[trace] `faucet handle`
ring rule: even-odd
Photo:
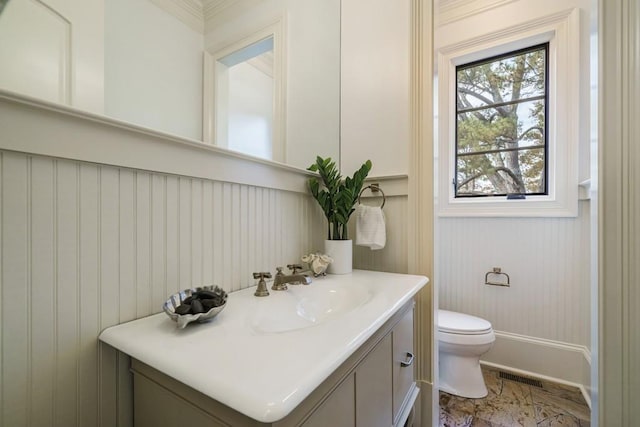
[[[264,279],[272,277],[270,272],[254,272],[253,275],[254,279],[259,279],[258,285],[254,295],[259,297],[268,296],[269,294],[266,283]]]
[[[276,276],[279,276],[285,274],[282,272],[283,268],[283,267],[276,267]]]
[[[287,268],[292,271],[290,272],[294,275],[300,270],[302,270],[302,265],[298,264],[290,264],[286,266],[288,267]]]

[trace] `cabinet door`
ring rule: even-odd
[[[303,427],[325,427],[329,426],[336,427],[355,427],[355,408],[354,404],[355,396],[355,392],[354,375],[350,375],[331,394],[313,414],[311,417],[304,422]]]
[[[356,389],[356,427],[388,427],[392,425],[392,378],[391,359],[392,355],[391,334],[387,334],[358,366],[355,373]]]
[[[189,402],[154,382],[141,375],[134,374],[134,426],[139,427],[167,427],[182,426],[223,427],[229,425],[214,418]]]
[[[395,421],[401,410],[405,401],[409,397],[408,395],[414,381],[414,368],[413,357],[414,353],[413,330],[413,309],[410,309],[403,317],[395,327],[392,332],[393,348],[393,420]]]

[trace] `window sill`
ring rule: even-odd
[[[576,217],[578,214],[578,206],[577,187],[576,193],[566,198],[567,202],[563,203],[548,196],[530,196],[525,199],[507,199],[506,196],[501,197],[474,199],[452,199],[438,205],[438,216],[443,217]]]

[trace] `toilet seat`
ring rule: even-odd
[[[445,310],[438,310],[438,331],[443,333],[465,335],[482,335],[492,333],[492,327],[491,323],[484,319],[462,313]]]

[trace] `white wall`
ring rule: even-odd
[[[306,169],[314,162],[317,155],[339,159],[340,123],[340,54],[341,44],[340,21],[340,7],[338,1],[317,0],[313,1],[289,0],[287,14],[288,26],[287,111],[286,162]]]
[[[202,74],[203,36],[147,0],[107,0],[105,7],[105,115],[151,128],[197,140],[202,140]]]
[[[367,158],[373,162],[373,175],[380,176],[407,174],[409,166],[410,134],[410,55],[411,27],[410,23],[411,2],[407,0],[389,2],[381,0],[366,1],[358,0],[342,0],[341,102],[341,170],[350,176]]]
[[[495,329],[506,334],[502,339],[519,339],[536,343],[539,354],[544,355],[550,341],[584,359],[589,357],[590,337],[590,201],[580,201],[578,218],[438,218],[436,224],[438,235],[436,242],[436,281],[439,287],[439,307],[481,316],[491,321]],[[583,101],[578,106],[584,119],[580,124],[580,173],[582,178],[589,178],[589,2],[579,0],[563,2],[514,0],[502,2],[495,8],[495,2],[442,3],[436,15],[436,48],[479,37],[485,33],[499,30],[533,18],[576,7],[581,9],[580,97]],[[518,347],[497,345],[485,358],[495,362],[509,360],[511,367],[562,378],[562,374],[554,365],[557,360],[551,357],[539,366],[532,366],[522,357],[499,353]],[[511,276],[511,288],[484,286],[484,275],[494,267],[500,267]],[[575,377],[563,379],[584,384],[589,382],[588,371]]]

